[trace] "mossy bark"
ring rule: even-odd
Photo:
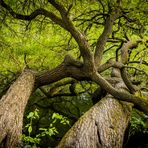
[[[23,118],[24,111],[28,100],[34,86],[34,82],[35,78],[33,74],[29,71],[24,71],[20,76],[11,86],[7,92],[6,95],[4,95],[0,101],[0,147],[3,148],[13,148],[20,147],[21,139],[22,128]]]
[[[126,101],[120,101],[114,98],[109,93],[107,96],[102,99],[88,111],[78,120],[75,124],[66,134],[61,141],[57,147],[58,148],[122,148],[123,144],[125,131],[128,125],[132,109],[133,104],[125,102]],[[123,82],[118,82],[113,86],[123,91],[126,91],[127,89]]]
[[[131,104],[123,102],[121,102],[113,98],[109,95],[108,96],[104,98],[83,115],[75,124],[66,134],[57,147],[58,148],[122,148],[124,138],[124,134],[129,122],[130,114],[132,109]]]

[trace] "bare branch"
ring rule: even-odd
[[[103,78],[100,74],[96,72],[96,74],[95,72],[92,76],[92,80],[93,80],[98,84],[110,94],[116,98],[120,100],[129,102],[134,103],[134,105],[138,106],[136,107],[143,111],[147,114],[148,114],[148,101],[145,97],[145,99],[140,97],[135,96],[127,92],[118,90],[116,89]]]
[[[100,65],[103,53],[104,47],[107,41],[107,38],[108,40],[110,33],[111,35],[113,25],[115,20],[117,19],[120,13],[119,8],[117,8],[112,12],[111,16],[110,14],[106,20],[104,29],[102,33],[98,39],[97,42],[95,52],[95,56],[94,54],[95,58],[95,63],[97,67]]]
[[[90,49],[90,47],[87,40],[84,35],[85,34],[83,34],[75,27],[67,14],[67,12],[63,5],[60,3],[54,1],[56,0],[48,0],[48,2],[60,12],[62,19],[66,28],[66,30],[68,30],[74,38],[76,41],[78,43],[81,54],[84,60],[84,62],[85,64],[83,65],[88,67],[88,68],[93,66],[91,64],[90,66],[90,61],[92,61],[92,57],[93,58],[91,53],[89,49]]]
[[[128,62],[129,53],[128,55],[128,50],[131,49],[136,48],[138,45],[139,41],[135,42],[131,41],[126,42],[128,43],[124,43],[121,49],[121,61],[124,65],[125,64]]]
[[[138,87],[134,86],[128,77],[127,73],[125,68],[121,68],[121,76],[125,84],[131,93],[134,94],[138,89]]]
[[[141,61],[130,61],[127,63],[135,63],[140,64],[138,63],[143,64],[147,66],[148,66],[148,62],[144,61],[143,59],[141,63]]]
[[[50,96],[54,96],[52,95],[55,94],[56,91],[56,93],[61,90],[60,88],[61,86],[65,86],[71,84],[71,85],[75,83],[77,81],[74,79],[67,79],[69,80],[61,81],[60,81],[56,83],[52,86],[48,92],[49,92]]]
[[[126,68],[132,68],[144,74],[148,77],[147,71],[146,73],[144,70],[143,70],[133,66],[123,66]]]
[[[61,19],[51,12],[46,10],[42,8],[37,9],[34,11],[29,15],[25,15],[17,13],[14,11],[13,10],[13,9],[2,0],[0,0],[0,5],[5,8],[5,9],[9,11],[9,12],[14,18],[22,20],[30,21],[34,19],[39,15],[43,15],[49,18],[54,22],[59,25],[63,28],[65,28],[65,27]]]
[[[124,42],[121,42],[120,46],[116,49],[116,61],[119,61],[119,58],[118,60],[119,56],[119,51],[122,47]]]
[[[50,94],[50,92],[48,92],[44,89],[43,88],[39,88],[42,93],[48,98],[53,98],[65,96],[76,96],[76,94],[68,93],[61,93],[57,92],[56,94]]]
[[[121,61],[124,65],[125,64],[128,62],[129,56],[128,50],[131,49],[136,48],[138,45],[139,41],[135,42],[129,41],[126,43],[124,43],[121,49]],[[120,70],[121,72],[121,76],[125,84],[129,90],[130,92],[134,94],[134,93],[139,89],[135,87],[131,82],[127,75],[126,69],[125,68],[121,68]]]
[[[44,86],[42,85],[47,85],[60,80],[66,77],[70,77],[74,78],[78,80],[90,80],[90,79],[85,71],[83,71],[83,68],[79,65],[81,65],[80,62],[77,61],[72,58],[69,57],[71,56],[66,56],[63,62],[58,66],[52,70],[45,72],[36,76],[36,88],[39,87]]]
[[[110,68],[110,67],[119,68],[119,69],[123,67],[124,65],[120,62],[114,61],[113,59],[109,59],[107,62],[99,66],[98,71],[100,73]]]

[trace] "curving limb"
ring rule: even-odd
[[[120,1],[117,1],[117,5],[116,9],[112,11],[111,15],[108,16],[106,20],[104,29],[102,33],[98,39],[97,42],[94,56],[95,58],[95,64],[97,68],[100,64],[102,59],[103,53],[105,46],[106,43],[109,37],[112,32],[113,25],[115,20],[120,16]]]
[[[42,8],[37,9],[31,13],[32,14],[26,15],[20,14],[14,11],[9,5],[4,2],[4,0],[0,0],[0,5],[5,8],[5,9],[9,11],[9,12],[14,18],[22,20],[30,21],[36,18],[37,16],[42,15],[49,18],[54,22],[59,25],[63,28],[65,28],[65,27],[61,19],[53,13]]]
[[[116,98],[120,100],[130,102],[134,104],[137,108],[143,111],[147,114],[148,114],[148,98],[142,99],[144,98],[138,97],[127,92],[118,90],[116,89],[109,83],[98,73],[97,72],[92,75],[92,80],[96,82],[98,84],[110,94]]]
[[[90,45],[89,45],[87,40],[84,34],[76,28],[70,19],[71,18],[67,15],[68,13],[68,12],[61,3],[57,2],[54,0],[48,0],[48,1],[52,6],[56,8],[56,10],[60,12],[62,19],[65,25],[65,29],[70,32],[73,37],[78,44],[79,48],[79,49],[84,60],[84,66],[85,66],[89,69],[91,66],[92,68],[93,62],[92,64],[93,60],[93,57],[91,52],[90,51]]]

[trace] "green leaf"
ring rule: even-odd
[[[33,117],[34,115],[33,111],[32,113],[31,111],[27,117],[28,119]]]
[[[48,130],[44,128],[39,128],[39,130],[44,131]]]
[[[28,131],[30,134],[32,131],[32,126],[29,126]]]

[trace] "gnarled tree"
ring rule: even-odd
[[[121,20],[129,23],[132,22],[139,26],[138,20],[132,20],[128,15],[131,10],[126,8],[127,5],[122,0],[112,1],[107,1],[108,5],[106,5],[100,0],[87,3],[94,3],[100,6],[100,10],[96,10],[97,14],[92,15],[94,11],[89,11],[91,19],[80,19],[82,23],[90,22],[86,29],[82,31],[74,22],[75,20],[79,20],[79,17],[72,20],[72,8],[77,6],[74,1],[70,2],[63,1],[63,3],[56,0],[50,0],[46,1],[48,5],[43,7],[37,8],[31,12],[29,10],[28,14],[19,13],[4,0],[0,0],[0,4],[3,11],[7,11],[13,18],[21,20],[30,21],[41,15],[49,19],[54,23],[58,25],[65,30],[69,32],[72,37],[76,41],[82,60],[78,60],[69,55],[65,56],[63,62],[55,68],[49,71],[44,72],[35,75],[35,89],[39,88],[69,77],[70,77],[79,81],[91,81],[98,84],[99,88],[95,92],[93,99],[94,103],[99,102],[88,111],[84,114],[68,132],[64,137],[58,146],[59,147],[83,147],[88,148],[95,147],[99,147],[103,148],[108,147],[122,147],[124,138],[124,134],[128,124],[133,105],[134,106],[147,114],[148,112],[148,97],[138,95],[139,89],[132,83],[127,74],[127,70],[128,66],[126,65],[129,61],[130,55],[128,51],[138,47],[139,42],[140,43],[144,41],[142,39],[133,41],[128,38],[125,33],[124,38],[119,38],[115,36],[118,32],[125,24],[121,23]],[[5,139],[7,147],[14,147],[15,143],[20,143],[20,139],[16,137],[15,133],[19,130],[18,137],[20,136],[21,130],[21,124],[25,106],[34,84],[34,79],[31,73],[25,73],[12,85],[6,95],[2,98],[0,106],[2,106],[0,109],[0,132],[3,133],[0,139],[1,145],[4,145]],[[108,42],[120,42],[121,44],[116,51],[116,58],[108,60],[106,63],[102,64],[103,54],[104,53]],[[97,39],[95,43],[95,47],[92,47],[87,37],[87,29],[93,25],[100,24],[104,26],[101,34]],[[104,78],[100,73],[110,68],[112,68],[112,73],[110,78]],[[8,106],[9,104],[14,111],[7,111]],[[49,11],[50,8],[54,9],[56,13]],[[9,124],[3,128],[6,123],[6,118]],[[15,125],[12,131],[10,128],[11,125]],[[102,90],[106,92],[102,98]],[[99,21],[99,17],[101,17],[101,24]],[[114,26],[118,26],[116,31]],[[121,54],[117,53],[121,49]],[[19,125],[16,124],[18,119]],[[86,15],[82,13],[80,16]],[[16,97],[13,96],[14,92]],[[101,101],[98,100],[99,96]]]

